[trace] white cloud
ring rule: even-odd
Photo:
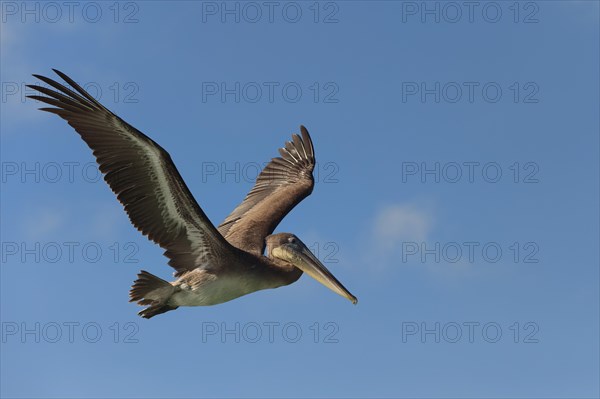
[[[368,242],[370,241],[369,250],[359,256],[364,262],[370,264],[372,271],[382,271],[392,265],[398,265],[402,255],[403,242],[426,242],[430,237],[434,223],[434,216],[430,206],[426,203],[407,202],[390,204],[379,208],[372,219]]]
[[[30,213],[26,216],[22,226],[23,233],[28,240],[40,240],[54,237],[64,226],[67,219],[64,210],[55,208],[46,207],[42,207]]]
[[[51,241],[59,239],[71,240],[75,237],[85,237],[85,240],[109,241],[119,237],[119,227],[126,224],[128,217],[118,204],[99,203],[95,206],[76,207],[60,204],[48,205],[38,208],[28,213],[20,226],[20,231],[28,241]]]
[[[419,242],[426,241],[432,227],[433,221],[433,217],[430,211],[424,207],[413,204],[394,204],[383,207],[379,210],[375,218],[373,236],[380,250],[388,252],[392,252],[401,245],[402,241],[415,241]]]

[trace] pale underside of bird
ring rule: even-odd
[[[314,184],[313,171],[315,164],[314,147],[308,131],[301,125],[299,135],[295,134],[279,151],[281,156],[273,159],[260,173],[254,186],[244,199],[217,228],[212,224],[192,195],[167,152],[154,141],[107,109],[64,73],[54,70],[71,88],[44,76],[33,75],[50,86],[28,85],[46,96],[33,95],[27,96],[53,106],[39,109],[56,114],[68,122],[92,150],[104,178],[123,206],[133,225],[144,235],[164,249],[169,265],[175,269],[176,281],[168,282],[142,269],[130,290],[130,300],[147,307],[138,313],[147,318],[184,306],[203,306],[219,304],[262,289],[275,288],[293,283],[305,272],[338,294],[357,304],[357,299],[347,290],[295,235],[288,233],[272,234],[277,225],[295,206],[312,192]]]

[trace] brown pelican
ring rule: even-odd
[[[64,73],[53,69],[72,89],[45,76],[33,75],[54,89],[36,85],[27,86],[48,96],[31,95],[27,97],[49,104],[54,107],[39,109],[59,115],[71,125],[92,150],[104,178],[123,206],[133,225],[144,235],[165,249],[164,255],[169,258],[168,264],[174,268],[175,281],[168,282],[146,271],[141,270],[130,290],[130,300],[147,307],[138,313],[141,317],[148,318],[184,306],[203,306],[219,304],[259,290],[288,285],[298,280],[303,271],[335,292],[356,304],[357,300],[311,252],[299,238],[289,233],[272,234],[277,225],[297,204],[311,193],[314,185],[313,172],[315,161],[313,143],[307,130],[301,125],[301,137],[296,134],[279,150],[281,157],[273,158],[258,176],[254,187],[218,228],[213,225],[193,197],[168,153],[154,141],[107,109]]]

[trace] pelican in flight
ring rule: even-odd
[[[272,234],[277,225],[297,204],[311,193],[314,186],[313,171],[315,164],[313,143],[306,127],[300,126],[301,137],[295,133],[279,152],[281,156],[273,159],[260,173],[254,186],[245,198],[216,229],[195,200],[168,153],[150,138],[107,109],[64,73],[53,69],[71,88],[44,76],[32,75],[54,89],[38,85],[27,86],[47,96],[32,95],[27,96],[53,106],[39,109],[58,115],[70,124],[92,150],[104,178],[123,206],[133,225],[144,235],[164,249],[169,265],[175,269],[176,281],[168,282],[144,270],[140,271],[130,291],[130,301],[146,307],[137,314],[147,318],[185,306],[204,306],[220,304],[259,290],[288,285],[298,280],[304,272],[335,292],[356,304],[357,300],[311,252],[299,238],[289,233]]]

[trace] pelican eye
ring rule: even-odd
[[[289,237],[288,239],[288,243],[295,244],[297,241],[298,240],[294,237]]]

